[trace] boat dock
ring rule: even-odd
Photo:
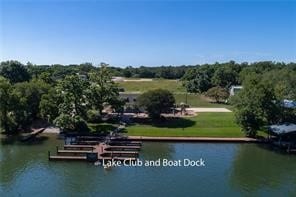
[[[141,148],[141,146],[106,146],[107,147],[104,149],[108,150],[135,150],[139,151]]]
[[[114,145],[107,144],[103,142],[99,142],[95,145],[84,144],[84,145],[80,144],[76,144],[64,145],[61,150],[58,146],[56,149],[56,155],[51,155],[50,150],[48,153],[48,160],[81,160],[94,162],[98,161],[107,160],[125,160],[132,161],[137,159],[139,155],[139,152],[141,148],[141,143],[139,142],[135,143],[131,143],[128,141],[124,143],[120,143],[120,145]],[[137,144],[138,146],[133,145]]]
[[[95,148],[95,146],[91,145],[64,145],[64,149],[68,150],[75,149],[73,150],[78,149],[82,150],[85,149],[91,149],[91,150]]]

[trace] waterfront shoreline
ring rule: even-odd
[[[236,138],[222,137],[157,137],[139,136],[129,136],[128,138],[129,140],[142,141],[166,141],[171,142],[169,141],[176,142],[223,142],[228,143],[226,142],[239,143],[264,143],[265,141],[261,139],[257,139],[245,137]]]

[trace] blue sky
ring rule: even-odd
[[[296,60],[296,1],[175,1],[97,1],[93,0],[85,1],[54,1],[36,0],[16,1],[0,0],[0,60],[16,59],[24,63],[29,61],[36,64],[52,64],[56,63],[67,64],[89,62],[96,64],[106,62],[113,66],[138,66],[142,65],[149,66],[212,63],[217,61],[222,62],[233,60],[240,62],[248,61],[249,62],[265,60],[290,62]]]

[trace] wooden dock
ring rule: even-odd
[[[88,158],[85,156],[55,156],[51,155],[49,158],[49,160],[85,160]]]
[[[107,150],[140,150],[141,148],[141,146],[108,146],[104,149]]]
[[[58,155],[50,155],[49,151],[48,156],[49,160],[84,160],[88,161],[105,160],[128,160],[132,161],[137,159],[141,146],[136,146],[129,144],[123,144],[122,142],[120,146],[116,146],[108,145],[104,143],[100,143],[97,145],[64,145],[63,149],[56,148],[56,154]]]
[[[72,145],[97,145],[101,142],[97,141],[93,141],[83,140],[80,140],[73,142]]]
[[[123,161],[134,161],[138,158],[134,157],[100,157],[99,159],[100,161],[104,160],[108,160]]]
[[[127,155],[135,157],[139,155],[139,153],[138,152],[126,151],[125,152],[121,151],[104,151],[100,156],[108,157],[106,156],[116,157],[127,156]]]
[[[65,153],[80,154],[92,153],[94,151],[82,150],[57,150],[57,154]]]
[[[66,150],[71,149],[82,149],[80,150],[85,149],[93,149],[96,147],[92,145],[64,145],[64,149],[68,149]]]
[[[51,160],[85,160],[88,158],[85,156],[66,156],[56,155],[52,155],[51,156],[50,151],[48,151],[48,159]]]
[[[108,145],[113,146],[142,146],[142,142],[136,141],[112,141],[108,143]]]

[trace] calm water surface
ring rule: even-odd
[[[255,144],[226,144],[204,143],[144,143],[139,157],[143,160],[155,160],[159,158],[174,160],[188,158],[194,160],[202,158],[206,161],[206,167],[117,167],[107,171],[100,166],[95,166],[91,163],[83,162],[49,162],[47,158],[47,150],[54,152],[56,145],[62,145],[63,141],[53,136],[42,136],[40,140],[29,144],[23,144],[10,140],[1,140],[0,151],[0,196],[120,196],[218,196],[222,195],[237,196],[296,196],[296,155],[289,155],[280,153]]]

